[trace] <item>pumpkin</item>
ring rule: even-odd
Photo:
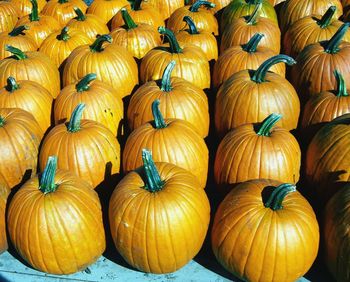
[[[157,28],[149,24],[135,23],[128,13],[126,8],[122,8],[121,11],[125,24],[124,26],[114,29],[110,34],[111,35],[113,44],[126,48],[134,57],[138,59],[142,59],[147,53],[149,51],[155,47],[159,46],[162,42],[160,35],[157,30]]]
[[[27,29],[25,33],[31,36],[36,42],[38,47],[40,47],[42,42],[47,36],[56,31],[60,30],[60,25],[56,19],[51,16],[40,14],[39,17],[38,5],[37,0],[30,0],[32,4],[32,10],[30,14],[19,19],[15,27],[21,26],[19,25],[24,25],[28,26],[28,31]]]
[[[343,9],[340,0],[306,0],[302,1],[298,0],[289,0],[284,2],[280,10],[279,18],[280,20],[280,27],[283,34],[293,23],[302,18],[311,15],[322,15],[326,12],[329,7],[334,6],[336,7],[336,11],[333,15],[334,19],[338,19],[343,13]]]
[[[324,214],[324,226],[323,231],[325,244],[324,247],[324,257],[329,269],[336,281],[343,282],[349,281],[350,277],[349,259],[350,251],[349,217],[350,211],[350,203],[349,184],[347,183],[344,187],[333,196],[327,204]]]
[[[85,13],[87,9],[87,6],[84,1],[80,0],[49,0],[44,7],[42,11],[42,14],[54,17],[59,23],[63,28],[70,20],[74,18],[76,14],[75,13],[74,8],[76,7],[78,8]]]
[[[151,25],[157,28],[160,26],[165,26],[165,23],[159,11],[152,6],[152,5],[145,1],[139,0],[135,0],[131,5],[131,7],[127,6],[125,7],[130,15],[136,23],[143,23]],[[112,18],[111,23],[111,30],[113,30],[124,25],[124,22],[121,10],[119,10],[116,15]]]
[[[184,0],[147,0],[148,3],[158,10],[161,15],[163,19],[163,20],[167,20],[173,12],[179,8],[184,6]]]
[[[10,46],[6,46],[5,50],[13,54],[13,56],[0,60],[0,87],[6,86],[7,79],[9,76],[13,76],[20,80],[29,80],[37,82],[47,89],[54,99],[57,96],[60,90],[60,77],[59,72],[56,66],[46,55],[41,52],[35,51],[30,51],[24,52],[17,48]]]
[[[176,39],[180,42],[184,42],[186,43],[195,45],[202,49],[206,56],[208,61],[217,60],[218,56],[218,50],[216,38],[213,34],[203,30],[198,30],[193,20],[189,16],[185,16],[183,20],[186,22],[189,28],[184,30],[179,31],[176,35]]]
[[[293,57],[295,57],[308,45],[330,39],[340,27],[344,23],[340,21],[333,18],[336,8],[335,6],[331,6],[323,16],[313,15],[308,16],[298,20],[289,27],[284,36],[283,43],[284,48],[284,53]],[[350,34],[348,31],[343,38],[344,41],[350,42]]]
[[[186,23],[182,21],[185,16],[190,16],[198,29],[212,33],[215,35],[219,35],[218,28],[218,23],[213,13],[209,11],[210,8],[214,8],[216,4],[210,3],[212,2],[198,0],[194,4],[185,6],[178,9],[172,13],[167,23],[167,27],[175,33],[179,32],[181,30],[185,29]],[[206,9],[200,9],[201,6],[205,6]]]
[[[7,198],[10,192],[10,191],[4,180],[3,180],[1,175],[0,186],[0,254],[6,251],[8,247],[7,239],[6,234],[6,223],[5,214]]]
[[[272,57],[278,54],[274,51],[266,47],[260,46],[261,39],[265,36],[261,33],[256,33],[251,37],[247,43],[235,46],[230,47],[221,53],[213,68],[212,83],[214,88],[217,88],[232,75],[242,70],[251,69],[257,69],[263,62]],[[285,66],[283,63],[279,63],[271,66],[270,70],[283,77],[285,77]]]
[[[0,32],[9,32],[14,28],[19,16],[19,11],[16,6],[9,1],[0,1]]]
[[[310,184],[314,196],[313,197],[318,200],[321,205],[325,204],[339,189],[344,183],[350,181],[350,171],[349,167],[350,159],[346,148],[350,145],[350,115],[348,113],[334,119],[322,127],[315,135],[312,139],[306,151],[305,170],[306,178]]]
[[[102,218],[101,205],[97,194],[87,182],[68,171],[57,169],[57,156],[48,158],[47,165],[43,173],[32,178],[23,185],[14,196],[8,208],[7,223],[10,239],[18,252],[34,269],[53,274],[69,274],[83,270],[98,259],[104,251],[106,244]]]
[[[78,29],[73,28],[66,26],[61,31],[55,32],[51,34],[43,41],[39,51],[47,55],[50,59],[59,69],[63,69],[65,61],[74,49],[80,46],[92,43],[91,42],[91,39],[82,31]]]
[[[75,48],[67,59],[62,76],[63,85],[65,86],[76,82],[91,72],[96,73],[98,79],[109,84],[119,92],[122,97],[129,95],[133,89],[138,83],[138,69],[135,61],[131,54],[124,48],[113,44],[107,44],[112,42],[111,35],[101,35],[90,45],[85,45]]]
[[[227,196],[220,205],[215,215],[211,236],[212,248],[217,259],[224,268],[245,281],[293,282],[299,279],[309,270],[316,258],[318,250],[320,234],[316,216],[310,204],[296,189],[295,185],[289,184],[274,180],[259,179],[245,182],[235,187]]]
[[[336,87],[336,80],[333,74],[334,70],[336,69],[343,74],[346,83],[350,83],[350,64],[348,59],[350,55],[350,43],[342,41],[349,27],[349,23],[344,23],[331,38],[330,40],[316,43],[306,46],[298,56],[296,59],[298,63],[292,68],[290,78],[292,83],[298,92],[301,98],[304,99],[313,95]]]
[[[123,105],[122,98],[116,90],[107,84],[99,80],[96,80],[96,74],[90,73],[85,76],[77,83],[68,85],[62,89],[55,101],[54,110],[54,116],[55,124],[65,122],[71,119],[71,114],[76,106],[81,103],[85,103],[86,107],[81,118],[92,120],[101,123],[111,131],[116,137],[119,132],[120,125],[123,115]]]
[[[150,152],[143,149],[142,154],[143,165],[137,169],[127,174],[118,184],[111,197],[109,207],[109,220],[113,241],[118,251],[129,264],[143,272],[162,273],[168,273],[173,272],[185,265],[198,253],[204,241],[210,220],[210,207],[208,198],[195,177],[189,172],[179,167],[169,163],[159,162],[154,163]]]
[[[232,46],[235,46],[247,43],[250,38],[256,33],[260,33],[265,34],[261,41],[260,45],[269,48],[278,54],[280,53],[280,41],[281,35],[280,30],[277,24],[273,21],[267,18],[259,17],[262,5],[260,2],[255,8],[252,14],[248,16],[234,19],[230,22],[230,25],[225,28],[222,34],[221,42],[220,47],[220,51],[222,52]]]
[[[51,113],[53,101],[53,98],[48,91],[42,86],[38,83],[33,81],[25,80],[16,81],[15,77],[8,77],[6,86],[0,89],[0,108],[20,108],[32,114],[40,127],[44,134],[51,125]]]
[[[266,116],[272,112],[278,112],[283,113],[284,119],[278,124],[287,130],[291,130],[297,128],[300,110],[300,103],[298,95],[292,85],[283,77],[277,74],[268,71],[272,65],[283,62],[291,65],[296,63],[291,57],[284,55],[277,55],[268,59],[260,65],[257,70],[245,70],[237,72],[227,79],[220,87],[217,94],[215,102],[215,127],[220,136],[222,136],[231,129],[243,124],[261,122]]]
[[[127,118],[128,124],[131,130],[132,131],[147,122],[153,119],[151,108],[151,106],[154,100],[159,99],[160,103],[160,110],[164,115],[165,118],[183,119],[192,124],[194,129],[204,138],[208,135],[209,129],[209,108],[207,96],[203,90],[195,86],[189,82],[181,78],[175,77],[171,77],[171,73],[174,68],[176,63],[175,61],[171,61],[164,71],[162,79],[159,81],[150,81],[140,86],[132,96],[130,100],[127,112]]]
[[[243,124],[227,133],[220,143],[215,156],[214,171],[214,175],[216,183],[221,185],[241,183],[248,180],[264,178],[278,180],[282,182],[289,182],[294,183],[298,182],[301,160],[301,152],[297,141],[291,133],[283,128],[274,125],[281,119],[281,115],[277,114],[271,114],[261,123],[257,125],[250,123]]]
[[[209,63],[205,54],[199,47],[192,45],[187,45],[179,43],[171,30],[159,26],[158,31],[168,39],[169,43],[153,49],[148,52],[141,62],[140,69],[140,80],[144,83],[148,81],[157,80],[161,78],[165,68],[172,60],[176,60],[176,65],[172,75],[183,78],[203,89],[210,87],[210,70]]]
[[[109,33],[109,30],[107,26],[100,18],[95,15],[91,14],[84,14],[79,8],[75,7],[74,10],[77,16],[69,21],[67,24],[68,27],[78,29],[82,31],[85,34],[93,41],[100,35]]]
[[[128,1],[126,0],[97,0],[92,2],[87,11],[88,14],[93,14],[100,18],[104,23],[105,24],[110,25],[111,20],[117,13],[122,7],[128,6],[130,5]]]
[[[82,103],[76,107],[71,115],[69,122],[56,125],[53,129],[51,129],[43,141],[39,156],[39,166],[42,171],[45,166],[48,156],[54,155],[58,155],[58,168],[69,170],[85,180],[90,184],[92,188],[95,188],[103,182],[109,180],[119,172],[120,168],[120,146],[114,134],[107,128],[98,122],[86,119],[82,120],[82,115],[85,105]]]
[[[43,136],[43,133],[39,125],[31,113],[18,108],[0,108],[0,145],[1,150],[0,159],[0,173],[3,177],[5,182],[11,189],[31,176],[36,174],[39,145]]]
[[[19,18],[29,15],[32,11],[31,9],[32,7],[32,1],[30,0],[10,0],[11,3],[18,9],[19,13]],[[37,4],[38,12],[40,13],[43,9],[47,2],[45,1],[47,0],[36,0]]]
[[[124,172],[128,172],[141,166],[142,162],[140,153],[143,148],[149,148],[153,153],[155,161],[172,163],[189,171],[197,177],[201,187],[205,187],[207,178],[208,168],[208,149],[202,137],[193,129],[193,125],[183,120],[177,119],[164,119],[159,109],[159,100],[155,100],[152,104],[152,108],[153,120],[141,125],[132,132],[127,139],[124,149],[122,162]]]
[[[26,26],[20,26],[16,28],[15,28],[10,32],[4,32],[0,33],[0,60],[12,55],[11,54],[10,52],[5,50],[5,45],[10,45],[18,48],[24,51],[36,51],[37,49],[37,45],[33,38],[32,39],[30,35],[28,36],[23,34],[24,29],[25,30],[29,28]]]

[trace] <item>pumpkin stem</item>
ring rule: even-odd
[[[85,76],[76,84],[76,88],[77,92],[79,92],[88,91],[90,88],[89,83],[97,78],[97,75],[94,73],[90,73]]]
[[[260,33],[255,33],[248,42],[242,46],[242,49],[246,52],[251,53],[255,53],[258,45],[263,37],[264,37],[264,34]]]
[[[57,168],[57,156],[49,156],[48,159],[47,163],[43,172],[40,178],[39,186],[39,190],[43,192],[45,194],[51,193],[56,191],[58,186],[54,181]]]
[[[17,36],[21,34],[23,34],[24,29],[25,30],[27,30],[30,28],[26,25],[22,25],[20,26],[15,28],[9,33],[8,34],[8,35],[13,37]]]
[[[137,25],[132,18],[128,12],[126,8],[122,8],[121,11],[122,17],[125,24],[127,28],[127,30],[133,29],[137,27]]]
[[[141,10],[141,4],[142,0],[135,0],[132,6],[132,10],[136,11]]]
[[[79,103],[74,109],[69,122],[68,125],[68,131],[73,133],[79,131],[81,128],[81,122],[83,111],[85,107],[85,104],[83,103]]]
[[[261,64],[257,70],[253,71],[252,75],[251,80],[257,83],[260,83],[265,82],[266,75],[269,69],[274,65],[278,63],[283,62],[289,65],[290,65],[296,64],[296,61],[292,58],[291,57],[286,55],[281,54],[272,57],[268,59]]]
[[[169,92],[172,90],[171,79],[171,74],[176,64],[176,63],[173,59],[167,66],[164,71],[163,74],[161,82],[161,91]]]
[[[263,0],[246,0],[246,3],[252,5],[256,5],[263,2],[261,1]]]
[[[334,15],[336,10],[336,6],[330,6],[326,12],[322,17],[320,20],[317,20],[317,24],[323,29],[328,27]]]
[[[189,11],[192,12],[198,12],[199,8],[202,6],[204,6],[209,9],[212,8],[214,8],[216,5],[215,4],[208,1],[196,1],[195,3],[190,6]]]
[[[325,48],[325,52],[332,54],[334,54],[338,52],[339,50],[339,46],[349,27],[350,23],[344,23],[337,31],[332,37],[326,44],[324,50]]]
[[[185,16],[183,19],[183,21],[185,21],[189,27],[189,34],[193,35],[194,34],[199,34],[199,33],[195,25],[195,24],[190,16]]]
[[[1,116],[0,117],[0,127],[3,127],[5,123],[5,118]]]
[[[337,81],[337,92],[336,96],[340,97],[344,97],[349,96],[347,92],[346,86],[344,78],[341,73],[337,70],[334,70],[334,75]]]
[[[182,51],[183,51],[178,42],[173,32],[170,30],[162,26],[158,28],[158,32],[163,35],[168,39],[171,51],[171,53],[182,53]]]
[[[30,22],[37,21],[41,20],[40,19],[38,15],[38,7],[37,0],[30,0],[30,1],[32,5],[32,10],[30,14],[29,13],[29,18]]]
[[[93,52],[101,52],[105,49],[102,48],[103,43],[107,41],[107,42],[111,43],[112,42],[112,38],[109,34],[105,34],[100,36],[99,36],[94,42],[91,46],[90,44],[90,50]]]
[[[68,3],[68,0],[58,0],[58,3],[61,4]]]
[[[167,126],[161,113],[159,107],[160,102],[159,99],[156,99],[152,104],[152,113],[154,120],[156,130],[157,129],[161,129],[167,127]]]
[[[142,149],[142,154],[143,166],[146,176],[146,182],[145,189],[153,193],[159,191],[163,188],[164,184],[164,181],[162,181],[158,171],[153,161],[151,151],[150,151],[146,149]]]
[[[86,16],[84,14],[78,7],[74,7],[74,10],[77,16],[75,19],[77,19],[79,21],[84,21],[86,20]]]
[[[268,208],[270,208],[275,211],[278,210],[283,209],[282,203],[286,196],[288,194],[296,191],[296,186],[292,184],[282,184],[278,186],[277,186],[271,194],[266,203],[265,202],[265,207]]]
[[[266,118],[264,120],[261,124],[259,129],[258,130],[257,135],[269,137],[271,134],[271,130],[274,125],[282,118],[282,115],[273,113],[274,114],[271,114]]]
[[[15,78],[10,76],[10,77],[7,78],[7,85],[5,87],[6,90],[12,93],[13,92],[20,88],[20,87],[17,83],[15,79]]]
[[[256,23],[257,18],[259,15],[262,7],[262,3],[261,2],[257,4],[254,9],[252,14],[250,16],[246,17],[246,21],[247,25],[255,25]]]
[[[9,45],[5,45],[5,50],[11,53],[15,58],[15,59],[20,60],[26,59],[27,57],[27,56],[24,52],[17,48]]]
[[[68,33],[69,29],[67,26],[65,27],[61,30],[61,32],[57,37],[58,40],[66,41],[70,39],[70,37]]]

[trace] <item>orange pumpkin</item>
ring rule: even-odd
[[[119,172],[120,168],[120,146],[114,134],[107,128],[98,122],[90,120],[81,120],[85,104],[79,104],[74,110],[69,121],[55,126],[44,139],[42,145],[39,156],[39,164],[41,171],[45,167],[48,156],[54,155],[58,155],[58,168],[64,169],[73,172],[78,176],[88,182],[92,188],[95,188],[104,181],[109,180]]]
[[[0,186],[0,254],[6,251],[8,247],[6,232],[6,222],[5,215],[7,198],[10,192],[10,191],[4,180],[3,180],[1,175]]]
[[[0,32],[9,32],[14,28],[19,16],[19,11],[15,5],[9,1],[0,1]]]
[[[147,2],[159,11],[163,19],[163,20],[167,20],[174,11],[184,6],[184,0],[147,0]]]
[[[19,108],[0,108],[0,146],[1,150],[0,159],[0,173],[3,177],[6,183],[11,189],[31,176],[36,174],[39,145],[43,136],[43,132],[32,114]]]
[[[130,100],[127,112],[127,120],[131,131],[139,127],[145,123],[153,119],[151,108],[151,106],[154,100],[159,99],[160,101],[160,109],[165,118],[183,119],[192,124],[194,129],[204,138],[208,135],[209,129],[209,108],[207,96],[204,91],[185,80],[177,77],[171,77],[171,73],[176,64],[175,61],[171,61],[164,71],[161,81],[150,81],[142,85],[132,96]]]
[[[208,198],[195,177],[189,172],[177,166],[167,163],[154,163],[150,151],[142,150],[143,165],[134,171],[127,174],[118,184],[111,197],[109,207],[109,220],[113,240],[118,251],[129,264],[143,272],[162,273],[168,273],[173,272],[187,264],[200,250],[205,238],[210,218],[210,207]]]
[[[32,4],[32,0],[10,0],[11,3],[18,9],[20,18],[29,15],[31,12]],[[36,0],[37,2],[38,12],[40,13],[43,9],[46,4],[46,0]]]
[[[7,85],[0,89],[0,108],[20,108],[32,114],[40,127],[44,134],[51,125],[51,116],[52,110],[53,98],[48,91],[42,86],[38,83],[33,81],[25,80],[16,81],[14,77],[9,77],[7,80]]]
[[[34,268],[47,273],[56,274],[70,274],[83,270],[96,261],[104,252],[106,245],[102,216],[101,205],[97,194],[87,182],[68,171],[57,169],[57,157],[50,157],[43,173],[32,178],[23,185],[14,196],[8,208],[7,223],[10,238],[18,253]]]
[[[88,14],[93,14],[100,18],[104,23],[105,24],[110,25],[111,20],[117,13],[121,8],[126,6],[130,6],[129,2],[126,0],[97,0],[92,2],[87,11]]]
[[[123,171],[128,172],[142,165],[141,155],[140,153],[143,148],[148,148],[153,152],[155,161],[172,163],[189,171],[195,175],[199,181],[201,187],[205,187],[207,179],[208,167],[208,149],[202,137],[193,129],[193,125],[183,120],[177,119],[164,119],[159,109],[159,100],[155,100],[152,104],[153,121],[150,121],[135,129],[129,136],[126,142],[123,154]]]
[[[226,269],[238,277],[246,281],[294,282],[303,276],[311,267],[317,256],[320,236],[318,223],[314,211],[306,199],[297,191],[295,185],[285,184],[279,181],[261,179],[242,183],[233,189],[220,205],[215,215],[211,236],[212,248],[217,259]]]

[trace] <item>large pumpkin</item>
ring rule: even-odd
[[[20,11],[19,11],[15,5],[8,1],[0,1],[0,32],[10,32],[14,27],[18,19]]]
[[[168,19],[173,12],[179,8],[184,6],[184,0],[147,0],[148,3],[158,10],[164,20]]]
[[[14,196],[8,208],[7,223],[10,238],[17,251],[32,267],[41,271],[53,274],[68,274],[83,270],[98,259],[104,251],[106,245],[102,217],[101,205],[97,194],[85,180],[80,178],[68,171],[62,170],[56,170],[57,164],[57,157],[50,157],[43,173],[32,178],[23,185]]]
[[[11,3],[18,9],[20,18],[29,15],[31,12],[32,4],[32,0],[10,0]],[[47,3],[46,0],[34,0],[37,1],[38,12],[41,12],[46,4]]]
[[[129,6],[129,2],[126,0],[97,0],[92,2],[87,11],[88,14],[93,14],[100,18],[104,23],[109,25],[111,20],[113,17],[122,7]]]
[[[312,265],[317,255],[320,235],[316,216],[311,206],[305,198],[297,191],[295,185],[285,184],[279,181],[261,179],[245,182],[235,187],[223,201],[220,205],[215,215],[211,236],[212,248],[217,259],[226,269],[238,277],[246,281],[294,282],[305,274]]]
[[[189,172],[177,166],[167,163],[153,163],[150,152],[142,150],[143,165],[134,171],[127,174],[118,184],[111,197],[109,207],[109,220],[113,240],[118,251],[129,264],[143,272],[162,273],[174,272],[189,262],[199,251],[206,235],[210,218],[210,206],[207,196],[195,177]]]
[[[6,223],[5,214],[6,208],[7,198],[10,192],[10,190],[5,182],[2,178],[2,176],[1,175],[0,186],[0,254],[6,251],[8,247],[6,232]]]

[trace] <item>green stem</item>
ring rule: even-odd
[[[263,0],[246,0],[246,3],[252,5],[256,5],[263,2],[261,1]]]
[[[73,133],[79,131],[81,128],[81,122],[83,111],[85,107],[85,103],[81,103],[77,105],[75,109],[74,109],[69,122],[68,125],[68,131]]]
[[[142,154],[143,166],[146,176],[146,182],[145,189],[153,193],[159,191],[163,188],[164,184],[164,181],[162,181],[158,171],[156,167],[152,158],[152,155],[150,151],[146,149],[142,149]]]
[[[86,20],[86,16],[84,14],[78,7],[74,7],[74,10],[77,16],[76,19],[79,21],[84,21]]]
[[[94,42],[91,46],[90,44],[90,50],[93,52],[101,52],[105,49],[102,48],[103,43],[107,41],[107,42],[111,43],[112,42],[112,38],[109,34],[105,34],[100,36],[99,36]]]
[[[121,11],[122,17],[125,24],[127,28],[127,30],[133,29],[137,27],[137,25],[132,18],[128,12],[126,8],[122,8]]]
[[[198,12],[199,8],[202,6],[206,6],[206,8],[215,8],[216,5],[215,4],[208,1],[196,1],[195,3],[190,6],[189,11],[192,12]]]
[[[273,65],[283,62],[289,65],[297,64],[296,63],[296,61],[292,58],[291,57],[286,55],[281,54],[272,57],[263,62],[255,72],[254,70],[251,80],[257,83],[261,83],[265,81],[265,78],[268,71]]]
[[[344,23],[337,31],[327,43],[324,49],[326,53],[334,54],[338,52],[339,50],[339,46],[349,27],[350,23]]]
[[[23,33],[24,30],[28,30],[29,28],[29,27],[25,25],[21,25],[21,26],[15,28],[9,33],[7,34],[10,36],[14,37],[19,35]]]
[[[189,27],[189,34],[193,35],[194,34],[199,34],[199,33],[195,25],[195,24],[190,16],[185,16],[183,19],[183,21],[185,21]]]
[[[178,42],[173,32],[170,30],[162,26],[158,28],[158,32],[163,35],[168,39],[171,51],[171,53],[182,53],[182,51],[183,51]]]
[[[55,176],[57,168],[57,156],[49,156],[47,163],[43,172],[40,179],[39,190],[43,192],[45,194],[51,193],[56,191],[58,186],[55,182]]]
[[[277,186],[271,194],[265,205],[266,208],[270,208],[275,211],[278,210],[283,209],[283,208],[282,204],[287,194],[291,193],[296,191],[296,186],[292,184],[282,184],[278,186]]]
[[[68,0],[58,0],[58,3],[61,4],[68,3]]]
[[[161,90],[166,92],[170,92],[172,90],[171,81],[171,74],[176,64],[176,63],[173,59],[167,66],[164,71],[163,74],[161,82]]]
[[[5,123],[5,118],[1,116],[0,117],[0,127],[3,127]]]
[[[39,21],[40,20],[38,11],[38,7],[37,0],[30,0],[30,1],[32,5],[32,10],[30,14],[29,13],[29,18],[30,22],[37,21]]]
[[[27,57],[27,56],[24,52],[17,48],[9,45],[5,45],[5,50],[11,53],[15,58],[15,59],[20,60],[26,59]]]
[[[152,113],[154,120],[156,130],[157,129],[161,129],[167,127],[167,126],[161,113],[159,107],[160,102],[159,99],[156,99],[152,104]]]
[[[336,10],[336,6],[330,6],[326,12],[322,17],[320,20],[317,20],[317,24],[323,29],[328,27],[334,15]]]
[[[142,0],[135,0],[132,6],[132,10],[136,11],[141,10],[141,4]]]
[[[249,42],[243,45],[242,48],[245,52],[251,53],[255,53],[257,49],[257,47],[261,40],[264,36],[265,35],[261,33],[257,33],[253,35],[249,41]]]
[[[257,135],[261,136],[265,136],[267,137],[271,135],[271,131],[274,126],[282,117],[282,115],[273,113],[274,114],[271,114],[266,118],[264,120],[261,124],[259,129],[257,133]]]
[[[15,79],[15,78],[10,76],[10,77],[7,78],[7,85],[5,87],[6,90],[12,93],[13,92],[20,88],[20,87],[17,83]]]
[[[61,30],[61,32],[57,37],[58,40],[66,41],[70,39],[70,37],[68,33],[69,29],[67,26],[65,27]]]
[[[341,73],[337,70],[334,70],[334,75],[337,81],[337,92],[336,96],[340,97],[344,97],[349,96],[347,92],[346,86],[344,78]]]
[[[262,7],[262,3],[258,3],[255,7],[252,14],[251,15],[247,17],[246,21],[247,25],[255,25],[256,23],[257,18],[259,15]]]
[[[95,80],[97,77],[98,76],[94,73],[90,73],[85,76],[76,84],[76,88],[77,92],[79,92],[88,91],[90,87],[89,85],[91,81]]]

